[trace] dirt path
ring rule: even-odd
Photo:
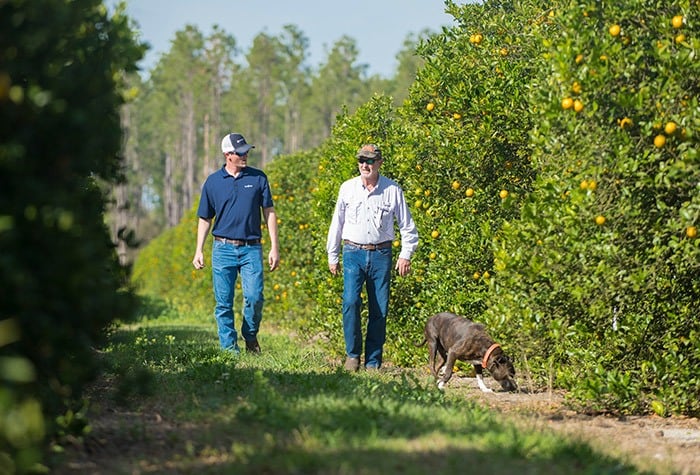
[[[579,414],[566,408],[562,393],[481,393],[474,378],[455,376],[450,382],[447,390],[464,392],[465,396],[513,418],[519,424],[544,430],[554,430],[587,443],[597,450],[615,457],[624,457],[640,469],[662,474],[700,475],[700,418],[663,418],[656,416],[613,417],[603,415],[593,416]],[[485,377],[488,386],[493,388],[499,385],[492,380]]]

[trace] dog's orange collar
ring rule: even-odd
[[[496,343],[494,343],[489,347],[484,356],[482,362],[482,366],[483,368],[487,368],[487,366],[488,360],[491,354],[495,349],[500,347],[500,344]]]

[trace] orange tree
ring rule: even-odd
[[[555,34],[546,37],[548,67],[540,86],[531,90],[534,117],[532,162],[538,173],[533,192],[526,198],[521,216],[503,229],[495,246],[495,267],[499,276],[490,289],[489,322],[511,322],[509,340],[518,344],[534,378],[571,389],[573,400],[590,410],[697,414],[700,407],[697,396],[700,344],[697,305],[699,296],[700,247],[695,230],[700,216],[698,144],[698,52],[699,48],[697,2],[632,0],[612,3],[574,2],[563,4],[554,12]]]
[[[312,150],[276,159],[268,165],[265,171],[268,175],[278,218],[278,231],[280,250],[280,266],[278,270],[266,273],[265,295],[266,307],[270,309],[269,316],[276,319],[280,325],[297,328],[307,326],[312,302],[307,289],[310,274],[315,267],[314,263],[313,208],[312,195],[316,188],[316,176],[319,156],[317,151]]]
[[[107,203],[101,184],[116,185],[124,178],[119,152],[121,136],[119,111],[124,101],[120,93],[124,85],[120,78],[133,71],[145,48],[137,43],[121,7],[111,17],[100,0],[78,0],[71,2],[13,0],[0,2],[0,191],[0,420],[0,473],[46,473],[47,443],[55,440],[55,446],[82,436],[87,425],[83,395],[100,370],[101,362],[94,349],[105,343],[106,331],[116,319],[129,320],[134,307],[131,291],[123,287],[125,274],[119,263],[103,219]]]
[[[410,92],[409,100],[400,111],[402,140],[410,151],[400,170],[422,240],[413,266],[417,285],[408,280],[395,282],[394,299],[400,310],[392,317],[398,322],[391,336],[398,362],[414,363],[425,360],[424,350],[417,351],[407,342],[419,339],[425,321],[431,314],[441,311],[452,311],[480,321],[491,279],[495,275],[490,241],[505,220],[517,217],[522,198],[529,190],[533,175],[528,156],[529,108],[526,98],[526,89],[539,69],[541,47],[534,32],[548,28],[548,10],[543,2],[486,2],[482,5],[447,6],[459,25],[424,42],[418,50],[427,59]],[[494,336],[501,335],[501,328],[493,327]]]
[[[139,293],[150,298],[150,304],[174,311],[179,314],[189,314],[202,315],[208,313],[213,316],[214,307],[210,261],[211,243],[209,239],[205,245],[205,270],[196,271],[192,265],[194,252],[198,219],[196,214],[198,200],[178,225],[165,231],[140,251],[134,263],[132,270],[131,281]]]

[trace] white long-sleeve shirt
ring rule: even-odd
[[[401,237],[401,245],[400,258],[410,259],[417,247],[419,239],[417,229],[400,186],[392,180],[380,174],[376,187],[370,192],[363,184],[360,176],[348,180],[341,185],[327,238],[328,264],[335,264],[339,262],[341,243],[344,239],[360,244],[376,244],[394,240],[394,220],[396,220]]]

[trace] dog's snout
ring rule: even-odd
[[[509,378],[499,381],[499,382],[501,386],[504,391],[512,392],[517,390],[517,385],[513,379]]]
[[[500,384],[503,390],[508,391],[515,391],[518,389],[514,379],[515,373],[515,369],[511,361],[506,356],[498,359],[492,370],[492,375]]]

